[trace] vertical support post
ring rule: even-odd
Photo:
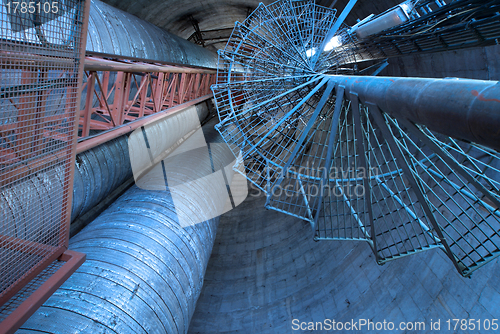
[[[115,121],[117,125],[123,124],[121,122],[123,110],[124,102],[124,95],[126,78],[124,72],[117,72],[117,76],[115,84],[114,94],[114,98],[112,106],[112,117]]]
[[[170,94],[169,107],[173,107],[174,105],[174,100],[176,93],[177,89],[178,77],[179,76],[176,72],[176,74],[173,74],[172,82],[170,90]]]
[[[329,179],[329,174],[333,156],[333,152],[338,126],[340,114],[342,109],[342,105],[344,100],[344,93],[345,87],[341,85],[337,85],[336,90],[336,99],[334,111],[332,118],[329,137],[328,143],[327,154],[325,161],[325,167],[321,180],[322,184],[320,184],[320,197],[316,206],[316,210],[315,215],[314,224],[316,224],[319,218],[323,197],[321,193],[323,192],[323,186]]]
[[[191,97],[191,99],[197,98],[201,96],[199,94],[200,90],[200,84],[202,76],[202,74],[200,73],[196,73],[196,76],[194,85],[193,94]]]
[[[147,100],[147,94],[149,85],[148,82],[150,78],[150,74],[146,74],[148,75],[143,76],[141,82],[141,86],[143,86],[140,96],[140,101],[139,118],[144,116],[144,113]]]
[[[132,73],[125,73],[125,80],[123,88],[122,101],[121,100],[120,119],[118,120],[118,124],[121,125],[124,123],[126,114],[126,107],[129,101],[130,93],[130,89],[132,82]]]
[[[109,85],[110,73],[109,71],[105,71],[104,73],[103,71],[102,89],[102,95],[105,100],[108,100],[109,96],[108,95],[108,89]]]
[[[90,127],[90,123],[92,111],[93,99],[95,87],[95,80],[96,72],[91,72],[87,80],[87,90],[84,110],[82,130],[82,137],[89,136]]]
[[[154,112],[158,112],[161,111],[162,103],[162,94],[163,90],[164,78],[165,74],[163,73],[156,73],[158,74],[158,78],[153,81],[154,87],[155,87],[153,95],[154,111]]]
[[[69,237],[69,228],[71,216],[73,189],[73,183],[76,155],[76,149],[79,119],[79,114],[76,112],[79,111],[79,105],[81,98],[81,90],[78,86],[82,84],[87,35],[90,7],[90,0],[85,0],[82,4],[80,9],[82,12],[82,26],[80,34],[75,36],[75,45],[80,45],[80,51],[78,60],[79,64],[75,74],[79,80],[78,85],[71,90],[76,90],[76,98],[74,107],[75,113],[73,121],[74,121],[73,144],[69,146],[67,154],[70,157],[65,164],[65,168],[66,174],[63,181],[68,185],[68,191],[67,196],[63,198],[63,221],[60,223],[66,227],[61,229],[60,238],[60,243],[66,248],[68,247]]]
[[[181,76],[180,83],[178,91],[178,104],[182,104],[184,100],[186,93],[186,87],[187,75],[186,73],[182,73]]]
[[[371,239],[372,241],[371,246],[378,263],[380,259],[377,249],[376,234],[376,229],[373,216],[371,192],[369,173],[369,167],[366,155],[367,151],[361,124],[361,118],[358,95],[355,93],[350,93],[351,104],[351,108],[353,115],[353,121],[355,128],[356,139],[356,144],[361,167],[365,169],[363,180],[365,205],[368,212],[368,217],[371,228]]]

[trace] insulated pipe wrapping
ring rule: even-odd
[[[87,151],[81,153],[77,155],[74,177],[73,190],[73,199],[71,221],[75,220],[79,216],[87,212],[100,202],[115,189],[122,184],[128,179],[132,177],[132,172],[128,152],[127,136],[122,136]]]
[[[217,199],[205,193],[204,204],[187,199],[181,203],[174,203],[173,196],[169,188],[163,191],[147,190],[133,186],[95,220],[70,240],[70,249],[88,254],[87,260],[20,329],[20,333],[42,332],[59,333],[87,332],[92,333],[186,333],[202,287],[204,274],[214,241],[218,218],[197,223],[204,215],[201,208],[216,204]],[[214,152],[209,156],[192,154],[184,155],[185,149],[181,146],[173,153],[179,161],[178,179],[182,181],[185,174],[203,177],[213,172],[213,166],[230,166],[235,158],[228,149],[220,154]],[[223,144],[213,128],[216,119],[203,127],[205,138]],[[193,224],[181,228],[178,217],[180,213],[191,218]],[[169,179],[168,183],[176,183],[176,179]]]
[[[217,58],[216,54],[179,37],[169,33],[164,30],[133,15],[96,0],[92,0],[90,10],[87,43],[87,51],[89,51],[168,62],[172,63],[213,68],[217,68]]]
[[[61,221],[62,205],[58,197],[49,195],[62,193],[64,188],[63,169],[60,164],[42,171],[27,179],[5,188],[0,192],[0,216],[5,222],[1,234],[7,236],[45,243],[50,241],[46,240],[46,235],[55,235],[52,230],[58,226],[50,226],[49,222]],[[77,155],[74,177],[71,221],[86,213],[132,176],[127,136],[123,136]],[[165,119],[161,124],[155,124],[159,136],[169,133],[175,133],[178,139],[186,135],[200,123],[196,117],[203,120],[208,116],[208,109],[206,103],[200,103]],[[175,143],[174,139],[164,142],[163,151]],[[39,216],[39,210],[48,212],[40,216],[45,219],[33,218]],[[8,226],[14,226],[14,229],[7,229]],[[59,241],[54,240],[54,246]],[[56,212],[59,216],[53,217]]]
[[[364,39],[370,36],[378,33],[385,30],[402,24],[408,21],[409,19],[407,12],[403,8],[403,6],[399,5],[394,8],[386,13],[367,22],[357,27],[354,31],[360,39]]]
[[[145,168],[149,167],[152,162],[150,157],[161,157],[161,154],[171,147],[180,139],[199,127],[200,123],[199,119],[204,119],[208,112],[205,104],[189,107],[181,113],[178,113],[168,118],[168,121],[162,122],[155,122],[147,124],[133,132],[129,138],[129,147],[130,155],[135,157],[131,159],[132,169],[136,178],[140,175]],[[145,136],[153,140],[144,141]],[[205,117],[200,117],[200,113],[204,113]],[[205,106],[204,111],[201,105]]]
[[[86,213],[132,176],[132,170],[130,162],[128,140],[128,136],[122,136],[77,155],[74,178],[72,212],[71,221]],[[208,109],[206,103],[200,103],[174,115],[166,119],[165,122],[157,122],[154,127],[158,129],[157,135],[162,137],[166,134],[175,133],[175,139],[181,138],[198,125],[199,123],[198,119],[205,119],[208,115]],[[162,141],[163,144],[161,148],[165,150],[173,145],[175,141],[171,140],[169,141]],[[194,116],[198,118],[193,118],[193,111],[195,111]]]
[[[60,165],[56,165],[39,172],[28,178],[4,188],[0,193],[0,216],[2,220],[0,227],[0,235],[17,238],[50,245],[58,245],[58,233],[54,233],[54,230],[61,227],[59,225],[53,226],[54,222],[60,222],[62,218],[63,207],[59,196],[54,195],[63,193],[64,187],[64,168]],[[46,240],[49,235],[55,236],[55,240]],[[24,266],[27,264],[18,264]]]
[[[0,282],[0,291],[4,291],[19,278],[19,274],[25,271],[27,266],[34,265],[40,260],[40,254],[33,246],[37,244],[55,246],[59,245],[59,241],[63,208],[60,194],[64,193],[64,167],[59,164],[38,172],[27,178],[3,188],[0,192],[0,235],[7,238],[16,238],[27,241],[24,247],[25,251],[19,261],[11,261],[10,265],[3,267],[2,277],[7,278]],[[12,258],[13,253],[19,254],[19,250],[13,250],[8,247],[0,247],[0,261],[7,261]]]

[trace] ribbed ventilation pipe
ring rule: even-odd
[[[118,138],[105,143],[77,155],[74,178],[72,212],[71,219],[72,221],[87,212],[100,202],[124,182],[132,177],[132,170],[130,162],[128,142],[128,136],[122,136]],[[200,103],[183,111],[171,116],[167,118],[165,122],[158,122],[154,125],[158,128],[158,135],[176,133],[170,141],[162,140],[162,146],[163,151],[174,145],[174,140],[181,138],[190,132],[199,124],[198,119],[203,120],[208,116],[209,112],[206,103]],[[197,118],[193,120],[193,110],[196,110]]]
[[[71,219],[72,221],[90,210],[115,189],[122,184],[128,179],[132,177],[132,172],[129,159],[128,150],[127,136],[125,135],[100,145],[77,155],[76,160],[73,188],[73,198]]]
[[[181,38],[169,33],[164,30],[133,15],[96,0],[91,0],[87,42],[87,51],[91,51],[168,62],[172,63],[213,68],[217,68],[217,55],[212,52]]]
[[[58,236],[53,230],[59,227],[54,225],[52,222],[61,220],[63,207],[59,196],[54,195],[63,193],[64,187],[64,167],[59,164],[46,169],[42,170],[28,178],[4,188],[0,191],[0,219],[2,223],[0,226],[0,235],[43,243],[53,244],[57,244],[57,240],[47,240],[47,235]],[[17,267],[10,267],[13,273],[19,272]],[[18,263],[17,266],[24,267],[26,263]],[[36,258],[40,255],[35,254],[31,257]]]
[[[187,200],[182,203],[174,203],[172,190],[160,191],[146,190],[133,186],[95,220],[70,240],[70,248],[87,254],[87,260],[21,328],[20,333],[42,332],[59,333],[186,333],[202,287],[204,274],[214,241],[218,218],[196,223],[205,215],[200,209],[214,204],[218,199],[206,193],[204,204]],[[235,159],[229,150],[217,154],[212,150],[211,155],[183,154],[182,146],[173,152],[182,151],[176,155],[179,164],[178,179],[182,181],[185,175],[204,177],[214,172],[213,166],[231,166]],[[213,142],[222,142],[214,129],[216,118],[203,127],[204,137]],[[191,217],[193,224],[181,227],[178,219],[180,215]],[[176,184],[176,179],[169,179],[168,184]]]

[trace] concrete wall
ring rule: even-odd
[[[390,333],[467,333],[463,331],[444,331],[446,320],[455,318],[468,319],[500,319],[500,262],[496,260],[474,273],[471,279],[462,278],[441,250],[429,251],[397,260],[382,266],[378,266],[368,245],[362,242],[313,242],[309,224],[278,212],[264,209],[265,197],[249,197],[239,207],[221,217],[214,248],[206,273],[204,286],[188,333],[292,333],[292,319],[298,319],[305,322],[322,321],[327,318],[339,321],[350,321],[354,319],[370,319],[374,322],[386,320],[394,322],[398,327],[400,321],[426,321],[426,331],[394,331]],[[441,320],[441,331],[429,331],[429,321]],[[363,329],[355,333],[368,333]]]
[[[466,49],[436,53],[427,54],[411,55],[398,58],[389,59],[389,66],[381,72],[382,76],[422,77],[430,77],[434,78],[447,77],[453,77],[477,79],[488,80],[500,80],[500,45],[495,45],[491,46]]]

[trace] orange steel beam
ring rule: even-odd
[[[95,57],[87,57],[85,60],[85,71],[103,71],[124,72],[131,73],[136,72],[143,73],[141,72],[166,73],[191,73],[216,74],[216,70],[201,68],[193,68],[181,66],[177,66],[158,64],[153,64],[141,62],[127,63],[112,60],[102,59]]]
[[[22,252],[29,254],[37,254],[54,251],[58,247],[45,244],[43,244],[33,241],[2,235],[0,235],[0,248],[7,249],[15,251]]]
[[[134,121],[109,130],[99,135],[85,139],[77,144],[77,154],[81,153],[92,148],[130,132],[140,127],[149,122],[155,121],[173,115],[182,111],[189,107],[209,99],[214,95],[208,94],[190,101],[165,110],[146,117],[143,117]]]
[[[58,261],[67,262],[52,275],[8,316],[1,324],[0,329],[0,334],[9,334],[14,333],[51,295],[58,289],[85,260],[86,256],[85,254],[73,251],[67,250],[58,257]]]
[[[95,72],[91,72],[87,79],[87,89],[86,100],[85,104],[87,105],[91,105],[93,101],[94,92],[95,86],[95,76],[96,76]],[[82,131],[84,137],[89,135],[90,127],[90,121],[91,113],[85,113],[84,116],[83,127]]]
[[[84,109],[80,110],[79,131],[80,138],[88,137],[91,131],[104,131],[133,122],[145,116],[157,113],[181,104],[206,96],[210,94],[210,85],[216,82],[216,70],[173,65],[154,62],[147,63],[133,58],[105,59],[94,55],[86,57],[84,69],[87,73],[87,82],[82,86],[82,90],[86,90],[86,97]],[[100,138],[101,143],[110,136]],[[98,100],[94,103],[94,94]]]

